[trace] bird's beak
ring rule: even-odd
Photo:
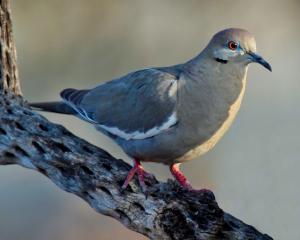
[[[270,71],[272,72],[272,68],[270,64],[266,61],[259,55],[253,52],[248,52],[249,57],[250,55],[250,60],[252,61],[260,64]]]

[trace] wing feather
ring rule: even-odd
[[[174,75],[157,69],[146,69],[131,73],[120,78],[100,85],[90,90],[81,90],[67,89],[62,92],[61,95],[65,102],[75,109],[79,113],[80,117],[97,125],[97,127],[114,135],[126,139],[142,139],[154,136],[171,127],[177,123],[177,114],[176,110],[177,94],[177,80]]]

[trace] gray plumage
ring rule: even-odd
[[[168,67],[163,67],[140,70],[100,85],[88,90],[67,89],[61,92],[63,102],[49,103],[35,103],[31,106],[47,111],[73,114],[95,125],[97,129],[114,139],[130,157],[144,161],[152,161],[164,163],[170,165],[177,162],[183,162],[205,153],[213,147],[226,131],[231,124],[239,108],[244,92],[246,81],[247,65],[252,62],[258,62],[270,70],[271,66],[256,53],[256,45],[253,35],[243,29],[227,29],[216,34],[205,49],[197,56],[186,63]],[[230,42],[237,43],[237,49],[232,48],[236,46]]]
[[[86,112],[89,118],[99,125],[104,125],[108,127],[116,127],[127,133],[137,131],[146,132],[163,122],[175,111],[177,97],[168,94],[176,83],[176,78],[172,75],[165,72],[154,69],[147,69],[131,73],[125,76],[98,86],[85,93],[80,102],[75,103],[75,109],[81,109]],[[66,99],[63,91],[60,96],[68,102],[74,103],[73,98]]]

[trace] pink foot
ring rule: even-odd
[[[179,169],[180,163],[175,163],[177,164],[173,164],[170,166],[170,170],[172,174],[181,186],[185,189],[189,191],[190,191],[203,194],[203,193],[207,193],[211,194],[212,192],[208,189],[194,189],[190,183]]]
[[[139,182],[140,185],[144,193],[145,191],[146,193],[146,187],[147,189],[144,179],[144,177],[151,177],[152,175],[146,172],[140,163],[140,161],[135,159],[134,160],[134,165],[133,167],[128,174],[124,183],[122,186],[123,189],[126,189],[130,181],[131,181],[135,174],[137,174]]]

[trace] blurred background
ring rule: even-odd
[[[259,0],[247,1],[151,0],[17,0],[13,0],[12,7],[15,40],[17,45],[19,69],[24,97],[30,101],[57,100],[60,90],[67,87],[87,88],[137,69],[152,66],[165,66],[183,62],[193,57],[201,51],[216,31],[229,27],[239,27],[247,29],[255,34],[259,53],[272,64],[273,72],[269,72],[257,65],[250,66],[246,94],[239,114],[231,129],[210,153],[200,159],[188,162],[181,167],[183,171],[195,187],[207,187],[213,190],[221,208],[277,239],[299,239],[300,211],[299,168],[300,131],[299,126],[300,48],[299,44],[300,32],[300,1],[285,1]],[[0,240],[68,240],[99,239],[103,240],[146,239],[142,236],[128,230],[115,220],[98,214],[79,198],[64,192],[43,176],[35,172],[16,166],[1,166],[0,171]],[[52,114],[45,114],[48,119],[62,124],[78,135],[107,150],[117,157],[130,161],[118,147],[88,124],[71,117]],[[167,167],[156,164],[146,164],[146,169],[162,180],[171,177]]]

